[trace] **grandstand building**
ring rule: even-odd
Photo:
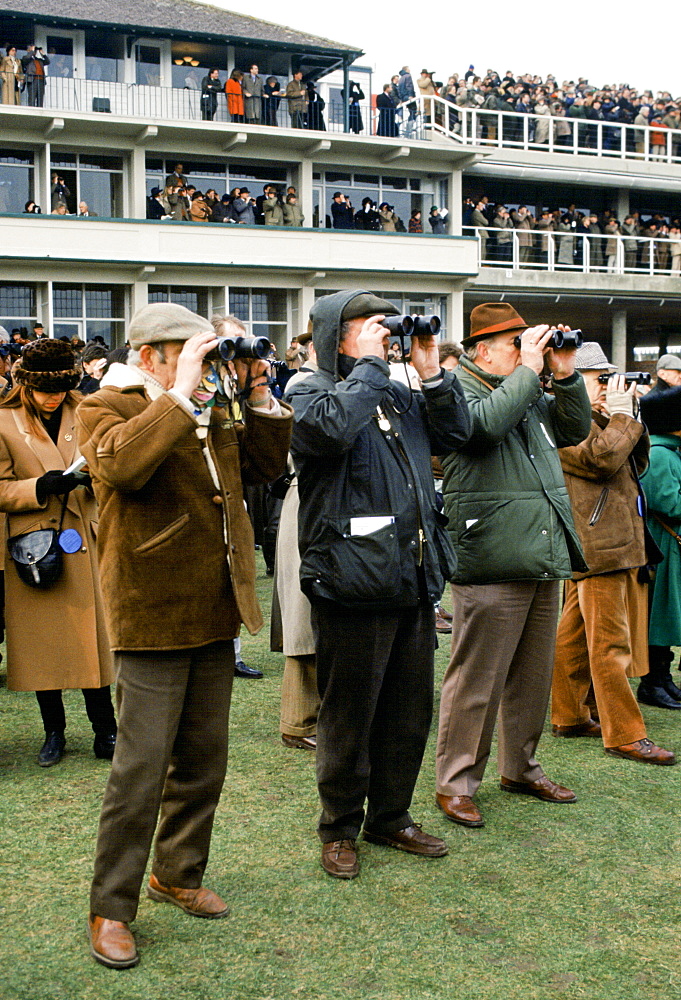
[[[516,236],[508,261],[487,260],[475,230],[462,234],[462,203],[468,197],[527,204],[537,215],[545,205],[673,211],[680,187],[678,135],[669,130],[665,150],[638,142],[622,127],[615,138],[600,127],[595,143],[583,150],[576,128],[571,148],[535,143],[526,121],[511,131],[503,123],[518,116],[453,109],[439,98],[417,100],[410,118],[406,108],[399,113],[400,134],[393,138],[377,136],[369,72],[357,64],[361,49],[188,0],[119,2],[113,7],[98,0],[72,0],[67,10],[50,0],[10,0],[11,8],[0,11],[0,40],[16,46],[20,57],[34,41],[49,57],[42,106],[29,106],[26,90],[19,105],[0,104],[0,323],[9,330],[42,321],[53,336],[103,337],[111,346],[122,344],[131,313],[148,302],[170,299],[204,314],[230,310],[255,334],[267,334],[280,350],[304,327],[315,296],[349,286],[368,287],[410,311],[440,313],[446,338],[460,339],[474,304],[505,297],[530,321],[566,322],[599,339],[622,365],[677,345],[680,315],[679,274],[657,273],[652,250],[629,269],[622,239],[613,266],[589,244],[569,265],[561,264],[558,236],[549,238],[545,255],[520,263]],[[301,228],[147,220],[147,199],[153,186],[161,187],[179,162],[195,187],[223,193],[246,185],[256,197],[267,183],[296,187],[305,219]],[[223,83],[235,67],[245,71],[256,62],[261,77],[276,76],[283,89],[298,68],[326,100],[325,129],[293,128],[286,99],[276,109],[276,124],[232,122],[222,94],[213,120],[201,120],[201,79],[215,66]],[[337,189],[350,196],[356,210],[364,197],[391,204],[406,225],[415,210],[422,212],[425,231],[431,205],[448,207],[448,233],[441,235],[330,229],[330,202]],[[52,215],[52,174],[57,173],[68,190],[68,216]],[[345,98],[354,80],[366,94],[353,112]],[[29,200],[41,205],[41,216],[23,213]],[[79,202],[86,201],[91,215],[77,216]]]

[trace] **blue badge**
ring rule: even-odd
[[[643,499],[639,493],[637,500],[637,507],[639,516],[644,517],[644,508]]]
[[[68,554],[72,554],[80,550],[82,546],[82,538],[78,531],[74,529],[65,529],[60,534],[58,539],[61,549]]]

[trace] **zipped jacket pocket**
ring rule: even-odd
[[[600,495],[589,520],[589,526],[594,526],[601,516],[606,503],[609,492],[609,487],[604,487]]]

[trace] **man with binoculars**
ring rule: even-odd
[[[458,561],[453,587],[453,639],[451,660],[443,682],[437,755],[437,803],[449,819],[466,826],[479,827],[485,822],[472,798],[480,785],[490,753],[495,722],[499,718],[498,763],[502,790],[554,803],[574,802],[574,793],[548,779],[535,756],[550,696],[560,580],[587,569],[573,521],[557,448],[582,442],[590,430],[590,405],[582,377],[575,369],[576,339],[566,327],[529,326],[509,303],[488,303],[474,307],[457,374],[464,389],[473,425],[469,443],[442,458],[445,508]],[[540,378],[547,365],[553,376],[553,396],[544,392]]]
[[[263,623],[255,593],[254,537],[243,501],[243,483],[271,482],[285,471],[292,415],[289,407],[272,398],[267,379],[268,363],[257,356],[257,346],[237,341],[245,331],[237,319],[223,322],[235,336],[220,339],[209,321],[176,304],[156,303],[137,311],[128,330],[131,350],[127,365],[112,365],[98,392],[86,397],[78,410],[80,448],[87,461],[99,507],[97,542],[105,612],[116,665],[119,737],[101,814],[88,926],[93,958],[116,970],[136,965],[139,959],[129,924],[136,914],[140,889],[159,815],[153,862],[147,895],[203,919],[225,917],[229,912],[221,898],[202,885],[214,817],[226,771],[228,722],[234,664],[234,640],[243,622],[253,634]],[[218,373],[207,360],[221,345],[235,360],[245,422],[236,424],[215,401]]]
[[[318,371],[298,383],[286,394],[295,414],[291,448],[299,482],[299,536],[301,588],[311,602],[321,703],[317,726],[317,779],[322,808],[318,831],[323,844],[321,863],[328,875],[349,880],[360,872],[355,841],[364,822],[364,840],[431,858],[448,853],[444,842],[423,832],[408,813],[429,730],[433,701],[434,607],[455,567],[455,556],[436,505],[430,458],[466,444],[470,430],[468,411],[455,374],[441,370],[431,323],[411,340],[411,362],[421,378],[422,393],[389,379],[388,340],[395,337],[384,323],[399,311],[388,301],[360,289],[322,296],[311,310]],[[411,328],[407,317],[396,323],[403,332]]]

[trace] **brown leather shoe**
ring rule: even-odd
[[[602,735],[602,730],[600,724],[591,718],[585,722],[577,725],[567,726],[553,725],[552,730],[555,737],[575,738],[580,737],[589,737],[600,738]]]
[[[502,776],[500,782],[501,789],[510,793],[530,795],[544,801],[560,804],[574,803],[578,798],[573,791],[552,781],[545,775],[533,782],[516,782]]]
[[[306,736],[291,736],[287,734],[281,734],[282,742],[287,747],[304,749],[312,751],[316,751],[316,735]]]
[[[362,836],[366,841],[392,847],[406,852],[424,857],[434,858],[448,855],[448,847],[444,841],[423,832],[420,824],[414,824],[390,834],[378,834],[365,829]]]
[[[351,839],[344,839],[323,844],[322,848],[321,863],[325,871],[333,877],[344,879],[353,879],[359,874],[359,863],[357,857],[355,841]]]
[[[438,608],[436,611],[435,624],[437,634],[452,634],[452,621],[446,617],[442,612],[442,609]]]
[[[103,918],[90,912],[88,919],[88,934],[90,942],[90,953],[95,960],[105,966],[116,969],[130,968],[139,964],[139,957],[133,936],[127,923]]]
[[[152,900],[171,903],[191,915],[202,918],[211,919],[223,918],[229,915],[229,909],[222,899],[214,892],[202,886],[196,889],[184,889],[162,885],[152,872],[147,890],[147,896]]]
[[[605,753],[619,758],[650,763],[650,764],[671,766],[677,763],[675,754],[656,745],[650,739],[643,739],[635,742],[617,747],[605,748]]]
[[[436,805],[443,811],[447,818],[452,821],[468,827],[484,827],[484,821],[477,806],[469,796],[447,796],[437,792],[436,797]]]

